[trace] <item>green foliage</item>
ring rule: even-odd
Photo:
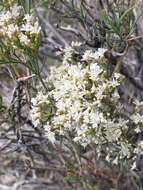
[[[31,0],[21,1],[13,0],[15,1],[4,1],[2,7],[3,5],[3,8],[0,13],[1,19],[3,19],[6,24],[0,23],[2,25],[1,28],[3,29],[0,35],[1,35],[0,44],[0,64],[5,65],[5,64],[9,65],[14,64],[15,69],[16,73],[18,73],[18,69],[16,72],[16,64],[21,64],[29,69],[29,71],[37,75],[39,79],[42,83],[44,87],[44,83],[41,76],[41,75],[38,63],[38,49],[40,45],[40,27],[38,23],[38,19],[33,15],[32,10],[33,12],[32,2]],[[9,14],[9,15],[8,19],[5,15],[5,14]],[[11,12],[15,10],[15,13]],[[4,19],[5,16],[7,19],[6,21],[5,17]],[[11,15],[14,14],[16,15]]]
[[[103,11],[102,15],[102,19],[105,23],[106,27],[107,27],[106,32],[109,33],[115,34],[122,40],[126,39],[131,34],[133,25],[133,19],[132,12],[134,7],[131,7],[127,9],[127,10],[115,13],[115,17],[113,18],[108,16],[110,15],[106,14],[106,11]]]
[[[24,1],[20,1],[20,3],[24,8],[26,12],[26,13],[30,13],[32,8],[32,0],[26,0]]]

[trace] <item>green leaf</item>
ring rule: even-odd
[[[122,23],[125,18],[125,16],[126,18],[128,14],[132,11],[134,7],[131,7],[125,11],[121,16],[119,19],[119,22]]]
[[[13,59],[9,60],[0,60],[0,63],[1,65],[10,64],[8,65],[12,64],[16,64],[20,63],[16,60],[11,60]]]

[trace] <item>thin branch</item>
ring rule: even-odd
[[[45,28],[49,29],[53,34],[53,35],[59,39],[59,41],[61,41],[65,47],[68,47],[69,45],[65,39],[58,33],[54,27],[55,26],[51,26],[53,25],[48,22],[49,21],[45,21],[45,19],[41,16],[37,10],[36,11],[37,15],[39,19],[44,27]]]

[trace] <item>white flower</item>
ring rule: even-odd
[[[119,80],[121,76],[121,74],[116,72],[115,74],[114,72],[114,76],[115,80]]]
[[[41,30],[41,26],[40,28],[39,23],[37,20],[36,23],[35,21],[32,29],[30,32],[32,34],[39,34]]]
[[[82,81],[85,76],[87,72],[87,70],[86,69],[82,69],[82,65],[78,64],[79,65],[72,65],[70,68],[69,66],[68,73],[72,78],[76,80],[76,79],[78,80],[81,79]]]
[[[72,58],[72,57],[74,50],[72,46],[69,46],[65,48],[64,51],[63,64],[65,64],[65,65],[69,63],[70,60],[71,62]]]
[[[143,101],[139,101],[136,99],[135,101],[134,99],[134,104],[138,107],[143,106]]]
[[[10,39],[11,38],[15,35],[15,33],[19,31],[19,30],[18,26],[13,24],[9,24],[7,28],[7,33],[6,33]]]
[[[103,71],[100,66],[96,63],[94,63],[90,65],[90,73],[89,73],[92,80],[97,80],[98,75]]]
[[[76,41],[72,41],[71,44],[72,47],[79,47],[83,44],[80,42]],[[70,26],[66,27],[70,29],[72,27]]]
[[[21,27],[21,31],[23,32],[27,32],[31,34],[39,34],[39,33],[41,29],[41,27],[39,25],[38,21],[36,21],[32,24],[33,23],[27,23],[22,25]]]
[[[44,130],[45,128],[47,138],[52,142],[50,143],[55,143],[56,139],[55,138],[55,133],[51,131],[49,125],[50,125],[48,121],[47,123],[48,124],[44,126]]]
[[[143,140],[141,141],[140,141],[138,145],[139,145],[139,146],[143,151]]]
[[[112,162],[113,164],[118,165],[118,157],[116,157]]]
[[[132,170],[136,169],[136,162],[137,161],[133,162],[131,169]]]
[[[98,123],[99,125],[103,120],[104,122],[104,119],[102,113],[95,112],[91,112],[93,113],[90,113],[90,123],[92,124],[93,128],[94,128],[98,127]]]
[[[5,44],[8,44],[10,39],[11,46],[12,45],[16,50],[17,46],[16,40],[18,37],[22,45],[29,45],[32,37],[33,40],[34,39],[34,36],[38,41],[37,34],[39,34],[40,33],[41,27],[40,27],[37,19],[34,19],[34,17],[32,15],[26,14],[24,18],[24,10],[22,6],[17,6],[19,5],[15,4],[8,9],[8,11],[4,6],[4,10],[1,11],[0,16],[0,37],[2,37]],[[36,42],[35,41],[35,40],[32,41]]]
[[[34,18],[33,15],[27,14],[24,16],[24,21],[25,19],[27,23],[33,23],[34,22]]]
[[[114,117],[114,112],[116,113],[116,109],[113,104],[112,107],[113,113],[110,113],[110,104],[108,104],[108,99],[110,95],[110,99],[115,101],[117,104],[119,100],[119,96],[117,96],[117,91],[113,88],[112,83],[116,83],[120,79],[120,75],[115,74],[114,78],[115,82],[107,79],[102,67],[102,60],[101,58],[106,50],[101,49],[95,52],[87,51],[84,58],[87,62],[83,64],[83,58],[76,63],[72,64],[73,61],[74,47],[69,46],[64,50],[65,54],[64,53],[63,65],[56,67],[52,68],[49,76],[46,82],[52,82],[54,86],[53,90],[49,91],[45,96],[41,90],[37,95],[36,99],[32,100],[33,104],[33,111],[36,107],[38,108],[42,102],[46,104],[47,100],[47,96],[52,97],[56,111],[44,126],[46,135],[54,141],[54,136],[55,132],[60,135],[65,133],[65,131],[69,131],[73,132],[73,140],[80,143],[81,145],[85,146],[91,143],[98,143],[98,138],[105,143],[105,139],[101,134],[102,129],[105,130],[105,134],[109,139],[110,143],[111,142],[117,141],[121,134],[120,126],[127,127],[126,123],[118,118],[116,118],[116,122],[110,118],[112,114]],[[32,111],[36,118],[38,110],[36,112]],[[110,92],[110,87],[113,94],[108,94],[108,89]],[[53,132],[50,134],[51,130]]]
[[[91,61],[96,61],[103,57],[104,57],[104,53],[108,50],[101,48],[99,48],[98,51],[92,52],[94,51],[88,50],[86,50],[82,58],[83,61],[88,61],[86,62]]]
[[[50,143],[55,143],[56,139],[55,138],[55,133],[50,131],[46,133],[47,138],[52,142]]]
[[[8,12],[3,12],[0,16],[0,21],[4,23],[8,22],[11,18],[12,20],[12,15],[10,11],[6,11]]]
[[[0,22],[0,36],[3,36],[1,37],[5,36],[5,35],[7,31],[7,27],[2,25]]]
[[[133,114],[131,118],[132,120],[135,124],[142,123],[143,123],[143,116],[138,113],[134,113],[136,114]]]
[[[28,36],[22,33],[20,33],[19,37],[21,44],[28,45],[29,45],[30,41],[31,40],[27,37]]]
[[[33,120],[34,122],[33,121],[34,127],[38,127],[42,124],[41,123],[39,119],[35,119]]]
[[[87,50],[87,52],[86,50],[82,57],[82,60],[85,61],[91,61],[93,58],[93,52],[91,50]]]
[[[103,48],[98,48],[98,53],[97,53],[99,57],[103,57],[105,52],[108,50]]]
[[[16,18],[19,17],[23,9],[22,6],[18,6],[16,3],[14,6],[10,8],[11,12],[12,18]]]
[[[21,31],[24,32],[28,32],[32,31],[33,27],[30,23],[25,23],[27,24],[23,24],[21,27]]]
[[[2,22],[4,24],[8,23],[10,21],[16,20],[18,16],[19,17],[21,15],[23,7],[22,9],[22,6],[17,6],[19,5],[15,4],[11,7],[10,6],[10,10],[6,11],[2,11],[0,15],[0,22]]]
[[[109,82],[109,86],[114,87],[116,87],[120,85],[120,82],[114,79],[111,79],[113,80]]]

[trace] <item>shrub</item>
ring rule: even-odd
[[[141,145],[142,141],[137,143],[134,138],[141,131],[143,119],[140,110],[141,103],[134,99],[132,102],[132,109],[130,113],[126,113],[121,102],[119,92],[118,94],[118,89],[124,80],[124,76],[119,73],[114,72],[110,78],[107,73],[107,62],[103,54],[108,50],[101,48],[94,51],[86,50],[81,53],[81,44],[77,43],[72,43],[72,45],[64,50],[64,56],[62,65],[58,67],[53,67],[51,70],[50,75],[45,81],[48,91],[45,95],[44,91],[39,91],[36,97],[32,98],[33,107],[32,105],[31,116],[32,120],[36,127],[44,125],[45,130],[45,134],[54,144],[59,135],[63,136],[69,133],[74,141],[85,147],[89,145],[94,144],[99,157],[104,156],[106,160],[118,165],[118,161],[126,162],[127,160],[130,164],[131,169],[139,152],[141,153]]]

